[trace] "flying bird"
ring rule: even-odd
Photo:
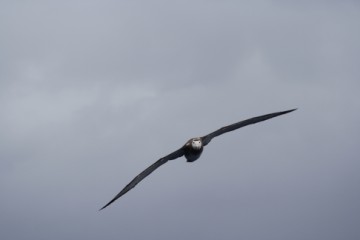
[[[213,138],[223,134],[240,128],[245,126],[267,120],[271,118],[275,117],[292,112],[297,109],[293,109],[285,111],[272,113],[260,116],[255,117],[232,124],[221,128],[202,137],[198,137],[192,138],[185,143],[182,147],[175,151],[161,158],[154,163],[143,171],[138,175],[116,195],[113,199],[100,209],[100,210],[104,209],[137,185],[141,181],[156,169],[167,162],[167,161],[176,159],[183,156],[187,159],[187,162],[194,162],[199,158],[202,153],[205,146],[210,143]]]

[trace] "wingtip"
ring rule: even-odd
[[[98,210],[99,211],[100,211],[104,209],[106,207],[103,207]]]
[[[289,113],[294,111],[298,109],[299,108],[293,108],[295,109],[288,110],[283,113]]]
[[[298,109],[296,108],[288,110],[275,113],[276,115],[277,116],[289,113],[294,111]]]
[[[110,202],[104,206],[97,211],[100,211],[104,209],[112,203],[113,202]]]

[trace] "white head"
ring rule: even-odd
[[[202,143],[201,139],[195,138],[197,139],[193,139],[191,143],[193,149],[198,149],[196,150],[201,149],[202,145]]]

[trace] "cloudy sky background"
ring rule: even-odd
[[[0,239],[7,239],[233,239],[360,239],[360,127],[360,5],[358,1],[199,1],[93,1],[76,0],[72,1],[0,1]],[[197,162],[189,164],[183,158],[167,163],[122,198],[103,211],[97,211],[136,175],[159,158],[175,150],[191,137],[204,135],[226,124],[262,114],[294,108],[298,111],[214,139]]]

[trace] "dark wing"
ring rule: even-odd
[[[171,160],[175,159],[184,155],[184,151],[182,147],[176,151],[160,159],[150,166],[143,171],[138,175],[127,185],[126,185],[124,189],[120,192],[108,203],[103,207],[100,210],[104,209],[123,195],[133,188],[141,181],[156,169],[168,161]]]
[[[270,119],[271,118],[291,112],[297,109],[293,109],[291,110],[285,111],[268,114],[252,118],[242,121],[223,127],[207,135],[202,137],[203,144],[204,146],[208,144],[213,138],[218,136],[227,132],[229,132],[248,125],[253,124]]]

